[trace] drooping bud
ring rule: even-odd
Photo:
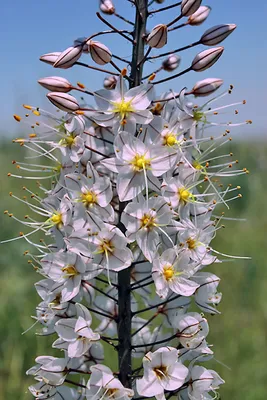
[[[58,58],[61,53],[62,52],[53,52],[51,53],[47,53],[41,56],[40,57],[40,61],[42,61],[48,64],[53,65]]]
[[[104,88],[109,89],[107,90],[111,90],[115,88],[117,83],[117,77],[115,76],[109,76],[105,78],[103,84]]]
[[[196,12],[189,16],[188,20],[188,24],[190,25],[197,26],[203,23],[207,18],[208,17],[211,10],[211,8],[207,6],[200,6]]]
[[[83,53],[89,53],[89,49],[87,43],[86,45],[86,40],[87,38],[85,37],[81,37],[74,40],[74,45],[73,43],[74,48],[76,46],[82,45],[83,46],[82,49]]]
[[[100,6],[99,4],[100,9],[103,13],[111,15],[114,14],[115,10],[115,8],[111,0],[100,0]]]
[[[79,45],[74,47],[72,46],[63,51],[59,56],[53,65],[56,68],[64,68],[64,69],[72,67],[77,60],[81,57],[83,49],[83,46]]]
[[[200,6],[202,1],[203,0],[183,0],[181,6],[181,14],[184,16],[189,16],[196,12]]]
[[[191,69],[197,72],[200,72],[205,70],[212,66],[220,57],[224,51],[224,47],[215,47],[217,48],[208,49],[201,52],[197,54],[193,60],[191,65]]]
[[[220,88],[223,83],[223,80],[218,78],[208,78],[197,82],[192,89],[191,93],[189,94],[192,94],[197,97],[206,96],[207,96],[214,92],[219,88]]]
[[[87,43],[89,48],[90,54],[94,62],[95,62],[100,65],[103,65],[108,63],[111,61],[112,55],[111,51],[103,44],[97,41],[88,40]]]
[[[211,28],[206,31],[202,36],[200,40],[201,43],[205,45],[210,46],[216,45],[220,43],[237,28],[235,24],[224,24],[222,25],[218,25]]]
[[[38,83],[45,88],[53,92],[62,92],[66,93],[70,91],[72,88],[72,86],[70,82],[66,79],[61,77],[56,76],[52,76],[50,77],[42,78],[38,80]]]
[[[181,60],[180,57],[174,54],[171,54],[163,61],[162,66],[163,70],[170,72],[176,69],[179,65]]]
[[[163,24],[159,24],[154,27],[150,33],[147,38],[147,43],[150,47],[157,48],[162,48],[167,42],[167,26]]]
[[[47,94],[47,97],[51,102],[53,104],[60,109],[67,112],[73,112],[78,110],[79,109],[79,105],[75,97],[72,96],[66,93],[56,92],[51,92]]]

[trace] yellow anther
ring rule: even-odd
[[[32,110],[32,106],[24,104],[23,105],[23,106],[25,109]]]
[[[190,238],[189,237],[186,242],[188,246],[188,249],[192,250],[196,248],[196,241],[194,239]]]
[[[128,113],[135,111],[131,104],[131,101],[124,102],[126,101],[122,100],[119,102],[113,102],[113,109],[112,111],[117,114],[120,114],[121,119],[123,120],[127,117]]]
[[[152,82],[150,81],[153,81],[155,79],[156,75],[157,74],[153,73],[149,76],[148,81]]]
[[[164,266],[163,270],[163,274],[166,280],[168,281],[172,279],[175,274],[175,271],[172,265],[168,265]]]
[[[123,68],[121,71],[121,74],[124,78],[127,74],[127,68]]]
[[[65,276],[72,277],[79,275],[79,274],[74,265],[67,265],[67,266],[62,268],[61,270],[67,275]]]
[[[55,215],[54,213],[50,219],[53,224],[57,226],[61,225],[63,223],[62,219],[62,215],[59,213],[55,213]]]
[[[32,111],[34,115],[39,116],[40,116],[40,112],[36,110],[34,110]]]
[[[82,89],[86,88],[85,87],[85,85],[80,82],[77,82],[77,86]]]
[[[178,190],[178,194],[180,198],[183,202],[186,202],[190,200],[191,199],[193,199],[193,196],[191,192],[185,188],[179,188]]]
[[[131,162],[132,165],[135,171],[140,171],[144,169],[148,169],[148,168],[150,165],[150,159],[148,159],[144,156],[146,155],[136,155],[132,161]]]
[[[19,122],[21,121],[21,117],[18,115],[14,114],[13,116],[16,121]]]
[[[82,201],[85,206],[89,206],[93,204],[97,203],[97,197],[95,193],[90,191],[89,192],[82,194],[81,197]]]
[[[155,226],[155,218],[148,214],[144,214],[141,220],[141,227],[148,228],[148,229],[154,226]]]

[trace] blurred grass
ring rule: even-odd
[[[223,314],[209,318],[210,330],[208,340],[214,347],[216,361],[210,362],[209,367],[217,370],[226,381],[221,390],[221,399],[262,400],[266,398],[267,376],[266,362],[267,354],[267,294],[266,240],[267,224],[266,201],[267,145],[263,143],[256,144],[248,143],[237,143],[230,148],[240,160],[240,166],[245,166],[251,171],[250,175],[233,179],[233,185],[241,185],[243,198],[232,203],[230,212],[226,215],[241,218],[247,218],[246,222],[225,221],[226,228],[218,233],[214,246],[217,250],[231,254],[252,256],[252,260],[231,261],[205,269],[215,273],[221,277],[220,289],[223,293],[223,299],[219,308]],[[29,247],[23,240],[1,246],[0,259],[1,271],[0,312],[0,400],[32,399],[26,389],[34,380],[25,376],[25,371],[32,366],[36,355],[54,353],[50,347],[53,338],[36,337],[33,329],[24,335],[20,335],[33,323],[29,315],[34,315],[36,306],[39,300],[33,285],[39,278],[22,254]],[[20,217],[27,211],[7,194],[11,191],[21,196],[21,188],[25,181],[5,177],[7,172],[12,169],[11,159],[23,159],[23,149],[2,142],[0,153],[1,186],[0,207],[0,239],[6,239],[17,235],[22,228],[16,223],[3,214],[3,210],[16,211]],[[109,353],[109,359],[114,357]],[[33,181],[30,186],[35,187]]]

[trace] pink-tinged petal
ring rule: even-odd
[[[132,199],[136,197],[145,187],[145,183],[144,179],[143,174],[142,172],[136,172],[132,171],[125,174],[120,173],[117,178],[117,190],[119,197],[120,201],[127,201]]]
[[[147,151],[147,149],[143,142],[136,138],[135,138],[127,132],[123,131],[117,135],[114,141],[114,146],[116,154],[117,157],[124,160],[129,161],[131,161],[136,155],[137,154],[145,154]]]
[[[106,127],[111,127],[113,126],[114,118],[114,113],[110,112],[105,113],[107,114],[101,113],[95,113],[92,117],[92,118],[98,125]]]
[[[102,89],[97,91],[96,90],[94,98],[99,110],[104,111],[110,110],[114,108],[111,102],[115,102],[119,100],[118,98],[118,94],[115,91],[111,90]]]
[[[151,397],[164,393],[164,390],[160,383],[160,382],[155,374],[151,370],[152,374],[151,373],[148,379],[143,378],[139,379],[137,379],[136,383],[136,387],[137,391],[140,396]]]
[[[162,383],[164,387],[165,390],[171,390],[169,391],[175,390],[179,388],[183,385],[188,374],[188,368],[183,365],[182,363],[178,362],[172,367],[168,375],[168,379],[164,379]]]
[[[109,204],[112,199],[113,195],[112,191],[111,182],[106,178],[102,178],[101,180],[99,179],[94,185],[93,190],[94,192],[97,196],[97,202],[101,207],[105,207]]]
[[[80,357],[88,351],[91,345],[90,341],[86,340],[77,340],[74,342],[69,344],[68,349],[68,355],[70,358],[74,358]]]
[[[146,228],[143,228],[138,231],[136,238],[138,245],[142,251],[145,257],[146,257],[151,263],[157,251],[158,246],[160,243],[160,239],[158,233],[154,230],[150,230]]]
[[[170,289],[174,292],[181,295],[186,296],[190,296],[195,293],[196,289],[200,286],[199,285],[192,281],[179,276],[177,277],[172,279],[169,284]]]
[[[115,271],[119,271],[129,267],[132,264],[133,260],[133,256],[131,250],[127,248],[123,249],[115,249],[111,256],[109,258],[109,263],[107,266],[109,269]]]
[[[177,150],[175,149],[171,149],[160,147],[152,147],[151,152],[150,150],[151,158],[151,163],[152,171],[153,175],[158,176],[160,176],[169,170],[176,164],[177,160]]]
[[[155,96],[155,92],[154,87],[152,84],[144,84],[137,87],[130,89],[125,95],[125,101],[131,101],[131,103],[136,109],[140,110],[144,110],[148,108],[150,104],[153,100]]]
[[[136,110],[132,112],[131,113],[131,117],[135,119],[136,123],[141,124],[147,125],[148,124],[153,120],[153,114],[148,110]]]
[[[74,330],[76,325],[77,319],[71,318],[65,318],[58,321],[55,326],[55,329],[59,336],[66,341],[71,342],[69,341],[74,341],[77,337],[77,335]]]
[[[68,279],[66,282],[62,291],[62,302],[66,302],[70,300],[76,296],[79,293],[81,281],[81,276],[79,275]]]
[[[103,165],[109,170],[113,172],[117,173],[119,172],[119,168],[123,168],[124,167],[124,163],[117,160],[117,158],[108,158],[106,159],[101,161],[102,166]]]

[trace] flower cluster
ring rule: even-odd
[[[66,69],[75,64],[84,65],[79,60],[83,54],[99,65],[110,64],[117,71],[104,80],[104,89],[92,92],[79,82],[76,87],[64,78],[53,76],[40,79],[39,83],[49,91],[47,97],[58,109],[56,115],[32,106],[24,105],[28,113],[24,121],[33,128],[29,137],[15,140],[29,150],[31,158],[44,159],[40,164],[14,161],[19,171],[28,171],[27,179],[37,179],[41,197],[25,187],[32,201],[10,194],[29,206],[32,213],[21,223],[31,231],[19,235],[36,248],[37,254],[29,253],[33,265],[42,278],[35,286],[41,301],[36,309],[36,321],[41,324],[40,335],[54,335],[53,348],[62,350],[62,357],[42,356],[36,358],[36,365],[26,372],[38,381],[29,389],[36,399],[88,399],[128,399],[134,396],[151,397],[162,400],[174,393],[182,400],[210,399],[223,381],[217,373],[200,365],[214,356],[207,339],[209,328],[206,315],[219,313],[217,306],[222,297],[217,288],[220,278],[205,269],[213,263],[219,264],[226,255],[213,248],[211,243],[221,225],[220,207],[241,196],[238,187],[230,186],[227,178],[247,173],[246,169],[234,168],[233,154],[218,155],[217,149],[229,143],[229,127],[239,123],[218,122],[220,107],[211,106],[218,99],[231,94],[232,88],[203,104],[195,105],[193,96],[202,97],[213,93],[223,84],[221,79],[210,78],[197,82],[191,90],[157,92],[157,84],[171,78],[154,81],[155,75],[162,71],[170,72],[179,67],[179,57],[170,51],[158,71],[136,81],[141,62],[162,56],[148,56],[152,48],[159,49],[166,45],[168,34],[179,27],[173,26],[180,18],[189,17],[186,24],[198,25],[205,21],[210,11],[200,0],[182,0],[180,15],[168,24],[156,25],[146,37],[134,37],[138,41],[146,41],[149,50],[143,60],[133,58],[131,75],[125,68],[119,68],[113,59],[122,61],[100,42],[93,40],[98,34],[76,40],[66,51],[42,55],[41,60],[58,68]],[[189,71],[202,71],[213,65],[222,54],[223,47],[202,50],[194,59],[191,66],[173,77]],[[196,44],[217,45],[235,29],[235,25],[221,25],[208,29]],[[104,14],[116,16],[126,22],[133,24],[118,14],[111,0],[100,0],[100,9]],[[108,346],[119,354],[119,373],[112,358],[103,357]],[[69,94],[72,89],[90,95],[94,106]],[[125,371],[125,359],[144,359],[138,368]],[[206,133],[214,126],[224,127],[223,133],[214,137]],[[32,239],[32,234],[42,232],[47,238],[36,244]],[[121,35],[125,40],[133,41],[127,32],[112,28],[111,32]],[[200,312],[189,310],[193,302]],[[16,121],[23,121],[20,116],[15,115]],[[99,14],[101,21],[107,21]]]

